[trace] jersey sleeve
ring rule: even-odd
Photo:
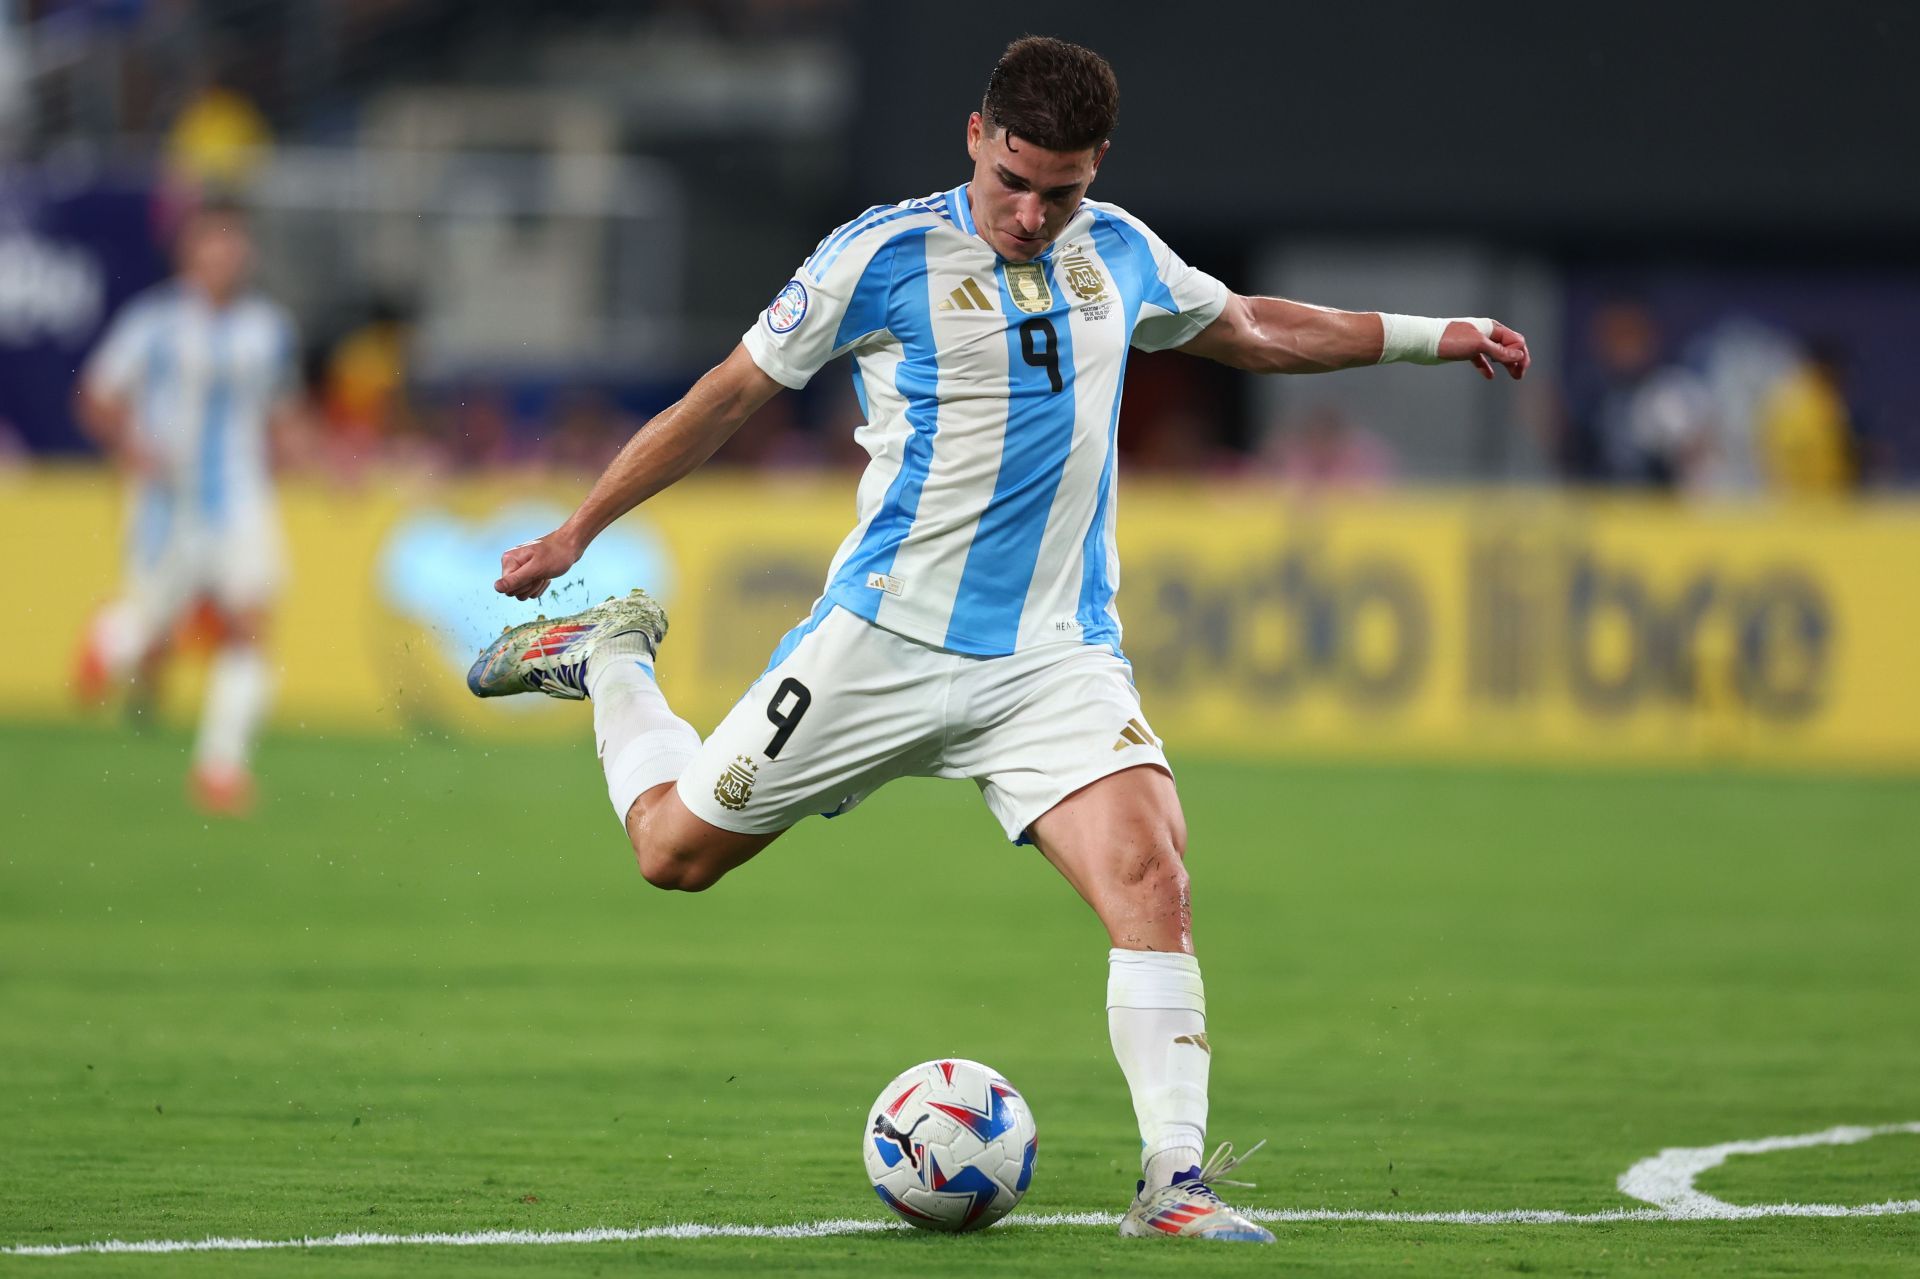
[[[885,329],[893,259],[892,245],[907,214],[892,215],[894,206],[880,206],[829,235],[775,296],[741,340],[755,364],[776,381],[792,389],[802,388],[823,365]]]
[[[1223,310],[1230,291],[1220,280],[1186,263],[1148,227],[1130,216],[1120,214],[1116,222],[1132,243],[1141,271],[1143,294],[1131,341],[1132,346],[1145,352],[1181,347],[1214,321]]]
[[[87,360],[82,373],[83,386],[92,394],[112,398],[124,398],[134,394],[141,368],[152,342],[152,307],[149,302],[137,300],[122,308],[109,325],[102,340]]]

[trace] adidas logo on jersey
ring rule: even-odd
[[[969,277],[938,304],[938,311],[969,311],[998,312],[998,308],[974,279]]]
[[[1156,746],[1160,743],[1138,719],[1130,719],[1122,730],[1118,739],[1112,749],[1117,752],[1126,749],[1130,746]]]

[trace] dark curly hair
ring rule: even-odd
[[[998,60],[988,80],[980,111],[986,124],[1053,151],[1077,151],[1097,147],[1111,136],[1118,119],[1119,93],[1114,71],[1104,58],[1089,49],[1051,37],[1026,36],[1011,43]]]

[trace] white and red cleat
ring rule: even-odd
[[[619,635],[644,635],[649,650],[656,650],[667,630],[667,619],[660,605],[638,588],[625,598],[610,598],[604,603],[557,620],[540,619],[508,628],[478,656],[467,674],[469,688],[479,698],[538,692],[570,701],[585,699],[586,661],[598,645]]]
[[[73,670],[72,685],[75,699],[84,706],[91,708],[104,705],[109,699],[109,669],[94,637],[93,628],[89,627],[76,653]]]
[[[1274,1243],[1273,1233],[1227,1205],[1213,1189],[1211,1182],[1244,1186],[1250,1183],[1228,1181],[1225,1176],[1265,1144],[1263,1140],[1236,1159],[1231,1143],[1223,1143],[1204,1164],[1166,1186],[1149,1191],[1142,1188],[1120,1222],[1119,1233],[1122,1237],[1187,1237],[1229,1242]]]
[[[189,775],[189,794],[196,807],[208,815],[224,817],[244,817],[251,814],[255,800],[255,788],[251,774],[243,768],[196,765]]]

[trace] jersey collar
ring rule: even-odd
[[[972,216],[967,182],[963,182],[949,193],[948,200],[956,224],[969,235],[977,235],[977,230]]]
[[[972,215],[967,181],[963,182],[947,194],[947,200],[954,222],[963,232],[977,239],[998,257],[998,253],[980,236]],[[1060,242],[1058,237],[1032,260],[1037,262],[1049,260]],[[1069,219],[1068,226],[1086,208],[1085,199]]]

